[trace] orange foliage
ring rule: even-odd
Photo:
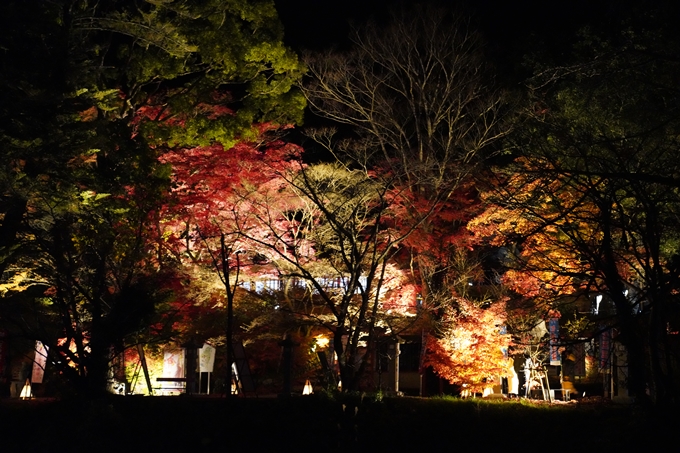
[[[444,328],[439,337],[429,335],[426,340],[426,353],[424,365],[431,366],[436,373],[454,384],[465,385],[472,391],[478,391],[487,386],[487,380],[505,375],[509,365],[504,353],[510,345],[510,335],[502,332],[505,319],[505,302],[497,302],[486,308],[481,308],[464,299],[458,301],[457,309],[450,309],[444,318]]]
[[[523,297],[549,300],[558,295],[573,293],[593,271],[581,258],[581,248],[573,244],[594,244],[601,238],[595,219],[598,213],[597,207],[585,201],[582,192],[562,181],[548,177],[538,177],[528,162],[520,160],[526,172],[513,174],[496,187],[493,192],[482,195],[488,209],[468,223],[468,229],[474,234],[476,242],[498,246],[509,246],[512,254],[505,264],[511,269],[503,276],[503,283]]]

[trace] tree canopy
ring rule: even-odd
[[[678,310],[675,294],[677,281],[677,232],[674,226],[678,212],[677,156],[678,134],[677,89],[671,81],[678,75],[677,59],[671,57],[676,41],[662,41],[658,31],[624,30],[623,40],[603,39],[585,31],[573,65],[541,70],[530,82],[530,105],[526,113],[526,124],[516,138],[522,157],[506,172],[493,199],[495,206],[471,225],[499,244],[508,239],[516,244],[513,267],[517,269],[506,276],[525,297],[539,297],[554,303],[568,294],[605,295],[615,307],[615,317],[608,323],[618,331],[618,339],[628,350],[629,392],[644,399],[648,388],[656,401],[675,400],[674,370],[677,366],[677,351],[666,331],[676,322]]]
[[[227,339],[291,334],[310,351],[321,333],[329,335],[343,389],[366,388],[367,369],[380,372],[381,341],[421,338],[420,374],[428,365],[443,379],[478,390],[508,371],[506,353],[511,341],[533,335],[541,345],[542,322],[573,312],[569,334],[554,341],[588,343],[590,355],[609,346],[591,338],[610,335],[627,349],[628,390],[635,398],[678,402],[679,321],[680,237],[675,227],[680,211],[678,51],[680,41],[674,31],[644,18],[633,19],[616,32],[582,29],[571,52],[560,46],[551,60],[537,53],[526,57],[533,72],[510,105],[508,93],[499,91],[481,36],[461,13],[425,5],[403,8],[353,27],[348,47],[305,54],[306,68],[285,44],[273,1],[211,0],[56,0],[48,2],[7,1],[0,6],[0,51],[4,63],[0,71],[0,228],[0,315],[15,337],[48,345],[50,361],[77,391],[92,395],[103,390],[112,356],[136,343],[213,338],[224,332]],[[312,143],[297,144],[287,133],[301,124],[306,103],[315,122],[329,126],[302,130]],[[270,362],[276,353],[261,347]]]
[[[284,124],[300,120],[304,100],[292,86],[303,72],[296,56],[281,44],[282,30],[271,2],[187,2],[123,1],[107,3],[65,0],[53,2],[4,2],[0,13],[5,31],[0,45],[5,63],[0,73],[3,85],[0,136],[3,155],[2,182],[2,278],[6,296],[34,309],[31,317],[4,312],[30,339],[39,339],[49,347],[51,363],[61,364],[64,376],[74,375],[78,391],[97,393],[104,387],[112,345],[118,347],[126,336],[148,328],[159,297],[160,280],[172,268],[160,252],[161,238],[153,227],[171,175],[157,160],[160,145],[183,146],[221,142],[227,145],[256,134],[255,121],[272,121]]]

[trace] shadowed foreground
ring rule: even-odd
[[[158,397],[113,397],[104,401],[0,401],[0,451],[45,452],[199,452],[250,451],[254,452],[417,451],[518,451],[528,447],[536,447],[550,451],[630,451],[632,447],[643,447],[648,451],[664,446],[669,447],[678,418],[674,412],[596,404],[537,406],[515,402],[490,402],[474,400],[391,398],[378,401],[345,396],[343,402],[324,397],[311,396],[285,399],[239,399],[232,401],[214,398]]]

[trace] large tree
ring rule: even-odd
[[[393,263],[408,275],[427,306],[453,301],[450,290],[442,286],[447,272],[446,258],[455,249],[465,245],[464,221],[474,198],[468,183],[484,152],[492,150],[494,143],[506,134],[503,97],[494,86],[493,74],[484,58],[482,39],[468,20],[452,11],[428,6],[417,6],[392,11],[386,23],[370,22],[353,30],[350,37],[351,49],[312,54],[306,57],[311,79],[302,87],[312,111],[334,124],[338,128],[313,131],[310,135],[348,169],[362,169],[389,191],[399,192],[408,204],[385,200],[397,221],[394,225],[402,235],[392,254]]]
[[[239,208],[234,210],[235,224],[253,252],[258,254],[260,262],[269,266],[287,284],[282,288],[286,303],[283,308],[305,323],[319,326],[331,333],[344,391],[360,389],[372,353],[377,330],[392,334],[391,313],[402,316],[415,313],[416,294],[405,286],[403,294],[397,289],[405,284],[402,273],[392,261],[401,244],[416,228],[417,224],[402,225],[397,215],[408,206],[415,208],[410,192],[395,190],[381,178],[360,170],[350,170],[338,164],[317,164],[309,166],[300,163],[298,168],[282,172],[277,179],[244,192]]]
[[[485,236],[501,243],[503,237],[515,243],[514,263],[518,268],[512,278],[518,291],[554,303],[560,296],[577,291],[603,295],[616,307],[610,323],[618,332],[618,339],[628,350],[629,392],[638,399],[646,399],[648,392],[656,402],[677,401],[678,348],[672,336],[680,311],[676,294],[678,282],[678,235],[676,226],[680,205],[678,189],[678,91],[674,81],[680,69],[676,60],[677,41],[658,31],[643,31],[630,28],[619,38],[603,40],[592,34],[584,33],[585,46],[581,46],[573,64],[541,71],[530,81],[531,101],[523,134],[517,137],[523,156],[502,180],[493,198],[496,205],[472,225],[485,231]]]
[[[493,72],[484,58],[483,40],[470,21],[456,12],[430,6],[415,6],[392,11],[386,24],[371,22],[353,30],[350,38],[353,45],[349,50],[307,55],[310,80],[302,87],[312,111],[339,126],[340,133],[334,135],[327,130],[316,131],[311,135],[345,165],[389,173],[390,184],[411,192],[420,205],[420,209],[405,210],[401,217],[404,222],[419,223],[419,228],[405,244],[404,259],[409,265],[425,299],[440,289],[431,277],[446,272],[436,263],[441,263],[449,248],[461,246],[460,231],[472,198],[469,189],[470,176],[498,140],[508,132],[502,93],[494,85]],[[425,221],[421,218],[423,211],[432,215]]]
[[[272,2],[241,3],[237,2],[142,1],[96,2],[63,0],[52,2],[7,2],[2,5],[4,63],[0,76],[3,84],[0,137],[3,155],[2,180],[2,280],[14,293],[32,286],[44,294],[23,291],[22,301],[33,301],[39,316],[14,318],[29,338],[40,339],[50,347],[52,363],[73,364],[79,389],[90,394],[103,390],[111,346],[144,326],[145,316],[153,312],[155,281],[167,266],[166,256],[159,252],[160,240],[151,226],[170,173],[156,161],[159,143],[181,146],[222,142],[229,145],[244,137],[255,137],[254,121],[298,121],[304,100],[291,89],[302,71],[294,55],[281,44],[282,34]]]

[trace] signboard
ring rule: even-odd
[[[46,346],[44,346],[42,342],[36,340],[35,351],[35,355],[33,363],[32,373],[31,378],[31,383],[35,384],[43,382],[45,367],[46,367],[48,351]]]
[[[212,373],[214,367],[215,355],[216,349],[206,343],[202,348],[199,348],[199,372],[203,373],[204,372]]]
[[[164,351],[163,370],[163,378],[185,378],[184,351],[183,349],[171,349]],[[184,386],[183,382],[171,382],[167,382],[166,387],[183,388]]]

